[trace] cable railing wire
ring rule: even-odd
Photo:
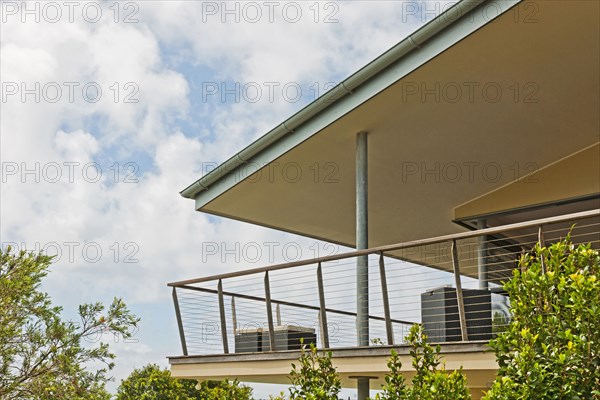
[[[412,324],[421,323],[433,342],[456,342],[491,339],[509,319],[507,298],[501,286],[518,266],[523,252],[530,251],[539,239],[538,227],[542,226],[545,246],[570,234],[573,243],[590,243],[597,248],[600,241],[600,223],[596,222],[600,209],[586,212],[435,238],[375,248],[210,277],[172,283],[184,354],[213,354],[221,352],[263,352],[299,349],[301,345],[314,344],[318,347],[342,347],[357,346],[356,303],[356,277],[354,273],[357,256],[368,254],[369,292],[368,333],[363,333],[374,344],[402,344]],[[481,263],[486,267],[484,274],[480,271]],[[475,240],[482,235],[486,240]],[[459,282],[462,290],[455,288]]]

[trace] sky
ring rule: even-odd
[[[310,257],[332,251],[326,243],[195,212],[193,201],[182,198],[178,193],[206,172],[243,148],[443,11],[451,2],[425,1],[206,1],[1,1],[0,50],[0,79],[2,86],[0,109],[0,244],[57,256],[43,287],[68,318],[75,316],[77,305],[95,301],[110,302],[114,296],[123,298],[133,312],[143,320],[133,339],[111,338],[117,361],[112,389],[135,368],[152,362],[167,367],[167,356],[181,353],[168,282]],[[264,243],[297,243],[302,250],[292,256],[276,249],[272,254]],[[247,243],[258,243],[262,257],[249,259],[240,252]],[[256,385],[257,396],[269,394],[269,387]]]

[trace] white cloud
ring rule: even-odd
[[[337,83],[416,29],[422,22],[407,14],[407,9],[402,2],[378,1],[348,1],[344,2],[276,2],[272,9],[260,2],[254,2],[262,14],[261,22],[253,23],[256,13],[243,2],[232,2],[227,5],[221,2],[205,2],[192,7],[185,3],[151,2],[140,7],[143,18],[166,48],[196,65],[209,67],[216,71],[202,83],[219,85],[219,92],[211,98],[219,100],[224,88],[231,90],[237,82],[242,89],[247,84],[257,84],[262,90],[262,96],[258,102],[248,101],[243,92],[239,103],[233,102],[233,95],[229,95],[227,104],[218,104],[218,108],[208,116],[212,137],[200,157],[205,161],[223,161],[240,149],[281,122],[315,97],[315,93],[323,94],[326,84]],[[294,103],[283,94],[283,86],[296,83],[306,85],[299,101]],[[299,4],[302,16],[293,24],[296,6],[286,8],[286,4]],[[276,85],[273,97],[269,95],[270,86]],[[306,86],[313,86],[315,90],[307,90]],[[270,23],[270,11],[274,19]]]
[[[63,154],[65,159],[82,162],[87,162],[91,161],[93,156],[99,151],[100,145],[94,136],[87,132],[80,130],[70,133],[62,131],[57,132],[55,139],[55,144],[58,151]]]
[[[341,79],[403,38],[418,25],[403,22],[400,2],[341,2],[335,16],[340,22],[332,24],[323,23],[326,2],[320,2],[319,23],[303,2],[304,17],[293,25],[277,13],[275,23],[225,23],[213,18],[203,24],[201,2],[139,2],[138,23],[114,23],[108,8],[99,23],[89,23],[78,16],[73,23],[63,20],[57,23],[21,23],[17,15],[1,25],[0,47],[3,90],[8,83],[20,91],[2,100],[0,124],[2,169],[0,242],[24,243],[27,248],[41,248],[61,254],[45,286],[58,303],[71,307],[80,303],[120,296],[135,307],[157,304],[168,306],[162,314],[148,315],[152,327],[160,325],[176,338],[166,282],[283,261],[286,256],[278,249],[271,260],[265,242],[300,242],[306,256],[314,256],[308,249],[314,241],[232,221],[212,219],[193,211],[193,202],[181,198],[177,193],[201,175],[202,163],[224,160],[292,114],[303,102],[289,103],[279,94],[271,103],[265,95],[258,103],[204,104],[188,80],[197,78],[202,82],[265,82],[319,84]],[[117,380],[124,377],[130,367],[160,361],[178,343],[163,343],[164,332],[149,330],[139,347],[116,346],[119,360],[128,360],[117,372]],[[203,247],[208,243],[231,249],[252,242],[260,244],[264,252],[259,261],[212,255],[203,260]],[[93,103],[82,95],[81,87],[93,83],[102,89],[102,98]],[[21,85],[34,89],[39,82],[39,102],[30,94],[21,102]],[[57,85],[63,92],[56,104],[48,101]],[[73,101],[69,101],[69,82],[77,83]],[[181,65],[191,65],[203,75],[196,77]],[[187,126],[203,125],[202,132],[191,131]],[[125,103],[128,94],[137,102]]]

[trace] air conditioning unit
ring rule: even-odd
[[[304,345],[316,344],[316,336],[315,329],[311,328],[288,325],[274,326],[275,346],[275,351],[292,350],[299,350]],[[235,335],[235,352],[238,353],[271,351],[269,330],[262,328],[246,329],[238,330]]]
[[[430,342],[450,342],[462,340],[456,292],[455,288],[445,286],[426,291],[421,294],[421,310],[422,324]],[[468,340],[488,340],[492,338],[492,315],[491,292],[487,290],[462,289],[467,327]]]
[[[262,352],[262,328],[251,328],[249,329],[244,329],[238,330],[235,334],[235,352],[238,353]]]

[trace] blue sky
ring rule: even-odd
[[[152,362],[167,366],[166,356],[181,353],[167,282],[262,265],[270,260],[240,263],[217,256],[203,257],[202,250],[207,243],[233,247],[236,243],[259,242],[300,243],[307,258],[315,241],[194,212],[193,202],[181,198],[178,192],[199,177],[204,169],[224,160],[310,102],[332,83],[337,83],[407,36],[452,3],[432,1],[354,1],[269,2],[123,1],[45,2],[2,1],[0,37],[2,96],[0,107],[0,159],[2,167],[0,202],[0,243],[59,255],[44,288],[70,317],[78,304],[93,301],[108,301],[119,295],[143,321],[132,343],[116,339],[117,367],[114,372],[117,383],[133,369]],[[263,396],[268,390],[259,386],[256,393]]]

